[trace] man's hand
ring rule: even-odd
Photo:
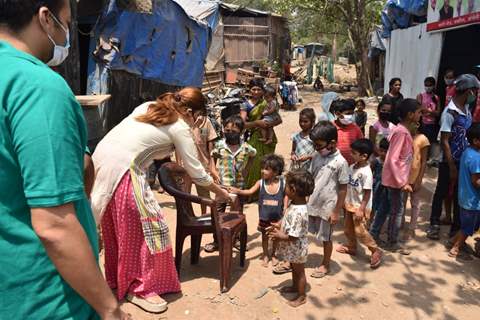
[[[291,155],[291,160],[294,161],[298,161],[298,156],[294,154]]]
[[[339,220],[339,212],[337,211],[333,211],[330,216],[329,218],[329,222],[331,225],[335,225]]]

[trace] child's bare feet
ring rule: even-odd
[[[281,287],[279,291],[282,293],[297,293],[298,291],[299,290],[295,287],[291,286],[284,286],[282,287]]]
[[[268,268],[269,262],[269,257],[267,256],[262,256],[262,266],[266,268],[267,266]]]
[[[300,306],[306,303],[306,296],[304,295],[298,295],[295,299],[288,301],[288,303],[291,307],[295,307],[295,308]]]

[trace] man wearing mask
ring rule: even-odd
[[[0,0],[0,102],[0,206],[0,280],[1,284],[0,319],[123,319],[127,319],[104,279],[97,264],[98,245],[95,224],[84,190],[83,175],[83,160],[87,141],[85,124],[82,111],[66,82],[48,67],[61,64],[68,55],[70,14],[69,0]]]
[[[460,223],[458,213],[458,199],[457,190],[458,166],[461,155],[468,145],[466,132],[472,123],[472,117],[468,105],[475,100],[480,83],[474,75],[470,74],[463,74],[457,78],[454,82],[456,89],[456,94],[444,110],[441,117],[441,138],[440,142],[443,152],[443,159],[439,166],[439,173],[436,190],[433,197],[431,214],[430,219],[430,226],[427,232],[427,236],[432,239],[439,239],[440,225],[440,218],[442,210],[442,201],[449,194],[453,194],[453,222],[450,232],[450,236],[454,236],[459,229]]]

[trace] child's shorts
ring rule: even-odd
[[[463,233],[467,236],[471,236],[480,229],[480,210],[469,210],[461,208],[460,209],[460,215],[461,229]]]
[[[332,226],[327,220],[323,219],[320,217],[313,216],[309,216],[309,224],[308,228],[309,232],[313,234],[316,238],[316,239],[320,241],[327,242],[331,241],[331,238],[333,230]]]
[[[271,223],[276,223],[281,220],[273,220],[269,221],[263,220],[259,220],[259,224],[258,225],[257,230],[262,233],[265,233],[267,228],[271,226]]]

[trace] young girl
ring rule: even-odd
[[[400,91],[401,89],[402,84],[402,80],[399,78],[392,78],[389,83],[389,92],[382,97],[382,101],[384,100],[388,100],[392,106],[389,121],[396,125],[398,124],[400,120],[398,116],[398,114],[396,110],[399,104],[404,98]]]
[[[305,108],[300,112],[299,119],[299,125],[302,130],[292,136],[291,166],[291,170],[302,169],[308,170],[310,165],[311,160],[315,152],[314,144],[313,143],[309,136],[310,132],[313,127],[315,123],[315,111],[311,108]]]
[[[365,134],[365,128],[367,121],[368,116],[367,112],[365,112],[366,105],[364,100],[362,99],[358,99],[355,103],[356,110],[355,111],[354,116],[355,122],[360,128],[363,134],[364,136]]]
[[[420,193],[422,181],[426,167],[428,150],[430,145],[429,141],[425,135],[417,132],[413,140],[413,158],[409,178],[409,183],[413,192],[410,193],[411,211],[411,217],[409,227],[404,236],[404,240],[407,241],[415,237],[415,231],[420,209]],[[405,201],[408,197],[408,193],[405,198]]]
[[[312,194],[314,187],[314,181],[312,175],[304,170],[293,171],[286,174],[286,194],[291,201],[280,224],[275,224],[267,229],[269,237],[278,242],[278,253],[283,259],[291,264],[292,272],[292,286],[282,287],[281,293],[294,293],[297,295],[293,299],[288,302],[290,306],[297,307],[306,303],[306,287],[305,264],[307,259],[308,249],[308,242],[307,238],[308,232],[308,219],[307,202],[306,198]]]
[[[278,109],[278,104],[276,98],[277,92],[272,86],[266,85],[264,89],[265,93],[264,97],[267,103],[267,107],[265,109],[263,113],[263,118],[267,123],[273,123],[277,122],[281,118],[278,112],[279,108]],[[274,135],[274,131],[273,127],[261,128],[261,133],[262,137],[258,139],[266,144],[271,144],[273,140]]]
[[[394,128],[390,135],[390,145],[385,160],[382,175],[382,185],[388,188],[391,201],[391,205],[390,212],[386,212],[378,211],[372,224],[371,233],[377,239],[381,229],[388,215],[390,216],[388,230],[388,245],[392,251],[398,251],[402,254],[409,254],[409,252],[399,246],[398,237],[404,214],[404,199],[407,192],[413,192],[409,182],[409,178],[413,155],[413,144],[412,131],[414,133],[420,119],[422,108],[416,99],[404,99],[397,108],[400,121],[399,125]]]
[[[391,102],[387,99],[383,99],[380,103],[377,108],[378,120],[370,127],[369,132],[369,139],[374,143],[375,149],[375,154],[378,154],[378,146],[380,141],[384,138],[388,138],[391,132],[395,126],[392,122],[389,121],[391,114],[392,107]]]
[[[421,93],[417,95],[417,101],[422,105],[423,109],[422,119],[419,131],[423,134],[428,138],[429,143],[432,147],[437,145],[438,127],[438,119],[440,115],[439,98],[434,92],[436,82],[434,77],[428,77],[424,80],[425,92]],[[432,155],[429,147],[428,154],[429,159]]]
[[[267,267],[271,259],[274,267],[278,262],[275,255],[276,243],[273,243],[271,255],[269,252],[269,243],[266,229],[276,222],[281,220],[287,199],[285,196],[285,181],[281,176],[284,169],[284,161],[282,157],[274,154],[270,154],[265,156],[262,160],[261,167],[261,171],[262,179],[256,182],[254,186],[247,190],[242,190],[235,188],[230,188],[229,192],[243,196],[250,196],[259,191],[259,198],[258,202],[259,212],[259,220],[258,229],[262,234],[262,246],[263,250],[262,259],[262,266]]]

